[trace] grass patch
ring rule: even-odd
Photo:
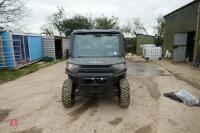
[[[42,68],[55,64],[59,62],[64,61],[63,59],[59,59],[61,60],[51,61],[40,61],[30,65],[24,67],[19,69],[13,70],[5,70],[7,69],[0,70],[0,84],[2,84],[6,82],[14,80],[18,78],[26,75],[37,71]]]

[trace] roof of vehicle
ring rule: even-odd
[[[118,33],[122,34],[120,30],[110,29],[109,30],[97,29],[87,30],[84,29],[80,30],[75,30],[71,33],[73,34],[82,33]]]

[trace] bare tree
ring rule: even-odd
[[[51,25],[47,24],[43,25],[42,24],[41,30],[42,34],[49,35],[54,35],[54,30],[53,30]]]
[[[155,41],[156,45],[161,46],[163,45],[164,29],[165,27],[165,21],[162,15],[158,16],[157,20],[156,18],[157,22],[156,26],[152,27],[154,28],[155,36],[156,36]]]
[[[0,0],[0,27],[7,28],[9,28],[9,26],[13,26],[25,16],[25,7],[24,3],[20,0]]]
[[[130,21],[129,21],[127,25],[122,28],[122,31],[126,33],[131,35],[132,36],[137,36],[139,34],[144,34],[148,35],[148,33],[145,27],[142,23],[139,18],[134,18]]]
[[[66,18],[65,13],[65,11],[63,7],[59,8],[60,7],[57,7],[57,11],[56,12],[52,14],[47,17],[48,23],[41,26],[41,31],[43,34],[50,35],[56,35],[63,36],[64,34],[64,30],[62,25],[62,21]]]
[[[65,18],[65,11],[63,7],[59,8],[58,6],[57,10],[58,8],[58,11],[54,13],[50,16],[49,15],[50,22],[53,27],[58,33],[61,37],[64,33],[62,26],[62,22]]]
[[[164,33],[165,21],[162,15],[158,16],[159,17],[155,20],[157,20],[157,25],[153,27],[154,29],[154,33],[155,31],[156,36],[161,37],[165,36],[164,35]]]

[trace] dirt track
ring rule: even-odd
[[[148,63],[134,63],[128,62],[128,77],[131,87],[131,103],[129,109],[122,109],[118,106],[116,98],[96,99],[91,99],[80,97],[76,98],[76,103],[74,107],[67,109],[62,106],[60,96],[62,83],[67,77],[64,72],[65,62],[62,62],[55,65],[42,69],[39,71],[23,77],[14,81],[1,85],[0,86],[0,133],[8,133],[12,132],[17,133],[50,133],[48,132],[57,133],[80,133],[131,133],[199,133],[200,129],[200,107],[188,107],[181,103],[163,97],[163,93],[183,89],[187,90],[200,97],[200,92],[185,82],[178,79],[163,69],[154,64]],[[17,119],[17,127],[12,127],[8,124],[10,119]]]

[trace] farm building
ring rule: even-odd
[[[13,33],[5,31],[1,32],[0,33],[1,38],[0,43],[0,68],[8,68],[10,69],[19,68],[34,62],[39,60],[43,57],[42,44],[42,40],[40,35],[36,34],[29,34]]]
[[[200,54],[200,44],[199,40],[200,28],[200,22],[199,17],[200,13],[200,0],[196,0],[192,2],[168,14],[164,16],[164,18],[166,22],[165,30],[164,43],[163,48],[164,52],[167,50],[172,51],[172,62],[185,62],[186,60],[191,61],[195,61]]]
[[[66,50],[69,46],[69,39],[64,37],[57,37],[51,36],[53,37],[47,36],[43,36],[39,34],[29,34],[15,33],[4,31],[0,31],[0,69],[3,68],[13,69],[20,68],[40,60],[44,58],[44,57],[48,58],[52,58],[53,60],[57,59],[64,58],[66,54]]]
[[[146,35],[141,34],[137,35],[136,40],[136,54],[138,55],[142,55],[142,49],[143,45],[148,44],[154,44],[154,39],[155,37],[150,35]]]
[[[42,36],[43,48],[44,57],[51,58],[55,60],[56,59],[60,59],[65,57],[66,55],[66,49],[69,49],[70,39],[66,37],[52,36]]]

